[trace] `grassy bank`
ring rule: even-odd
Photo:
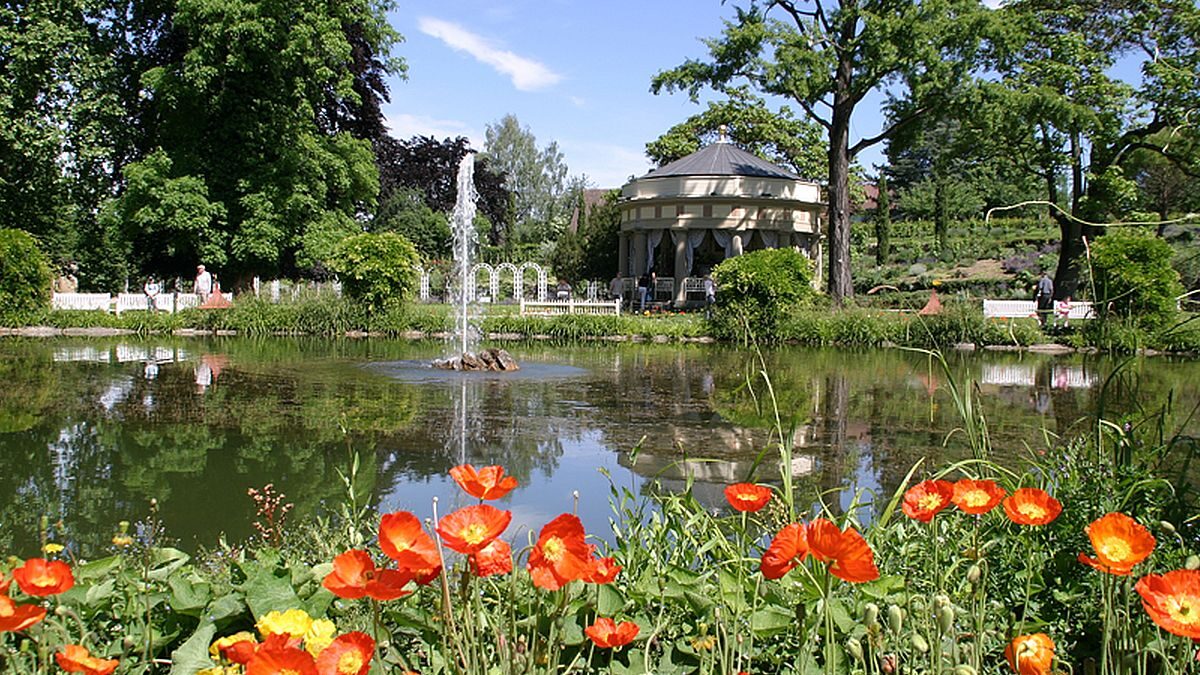
[[[927,348],[948,348],[960,345],[1021,347],[1048,342],[1126,353],[1145,348],[1176,352],[1200,352],[1200,322],[1183,317],[1179,323],[1151,332],[1117,321],[1088,323],[1073,330],[1046,334],[1034,319],[1001,320],[985,319],[977,303],[950,299],[941,314],[922,318],[913,313],[857,306],[836,311],[824,306],[793,310],[780,319],[778,341],[809,346],[874,347],[893,345]],[[118,316],[102,312],[44,311],[11,324],[60,328],[114,328],[150,334],[181,330],[228,331],[243,335],[294,335],[339,336],[361,332],[390,337],[414,333],[435,334],[452,330],[454,320],[446,306],[414,304],[375,314],[348,300],[327,296],[277,304],[245,297],[226,310],[186,310],[177,314],[130,311]],[[578,340],[600,338],[678,341],[713,337],[712,327],[701,313],[604,316],[577,315],[552,317],[518,316],[514,306],[499,305],[486,307],[480,323],[484,332],[511,339],[539,339]],[[719,340],[738,341],[742,336],[716,336]]]

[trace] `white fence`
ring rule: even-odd
[[[138,293],[120,293],[115,296],[101,293],[54,293],[52,297],[52,308],[62,310],[105,311],[120,314],[126,311],[163,311],[171,313],[200,305],[200,298],[198,294],[190,293],[173,293],[159,294],[153,297]],[[233,293],[222,293],[223,297],[232,302]]]

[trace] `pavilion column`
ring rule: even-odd
[[[731,250],[732,256],[739,256],[743,254],[743,244],[741,236],[742,232],[736,231],[731,234]],[[747,229],[745,232],[749,232]]]
[[[647,244],[645,231],[638,230],[634,232],[633,241],[633,246],[631,266],[632,275],[638,277],[642,276],[647,271],[646,248]]]
[[[674,266],[674,300],[676,307],[682,306],[685,300],[684,281],[689,271],[687,261],[688,245],[688,231],[679,231],[679,236],[673,237],[675,245]]]
[[[624,232],[620,232],[619,237],[618,264],[618,276],[624,278],[630,276],[629,271],[629,240],[628,235]]]

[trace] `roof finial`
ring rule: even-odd
[[[717,143],[727,143],[729,139],[728,138],[728,128],[726,124],[722,124],[718,126],[718,136]]]

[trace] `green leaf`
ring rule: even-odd
[[[90,607],[95,608],[109,600],[113,594],[115,583],[115,579],[110,578],[100,583],[93,585],[87,588],[85,599],[86,605]]]
[[[175,611],[191,616],[199,616],[201,611],[205,608],[211,598],[210,584],[204,582],[196,583],[184,578],[176,576],[168,579],[168,584],[171,589],[170,604]]]
[[[205,614],[205,619],[220,625],[242,614],[248,609],[240,593],[231,592],[215,600],[209,605]]]
[[[770,635],[789,629],[794,624],[794,616],[780,607],[768,606],[757,610],[751,617],[751,627],[753,631],[763,636]]]
[[[214,665],[209,654],[209,647],[216,632],[216,627],[210,623],[202,623],[197,629],[193,635],[171,654],[172,667],[169,675],[192,675],[202,669],[210,668]]]
[[[256,620],[271,611],[284,611],[301,607],[301,600],[296,594],[290,582],[290,574],[286,576],[276,576],[274,568],[266,568],[255,565],[249,565],[246,581],[240,586],[247,604]]]
[[[112,556],[77,565],[73,570],[74,576],[77,581],[85,581],[109,576],[114,571],[121,565],[121,556]]]
[[[610,584],[599,585],[598,591],[597,612],[602,616],[611,617],[616,615],[624,606],[624,599],[619,592]]]
[[[151,556],[151,568],[147,576],[151,579],[157,581],[164,581],[174,572],[184,565],[190,559],[189,555],[180,550],[168,547],[153,549]]]

